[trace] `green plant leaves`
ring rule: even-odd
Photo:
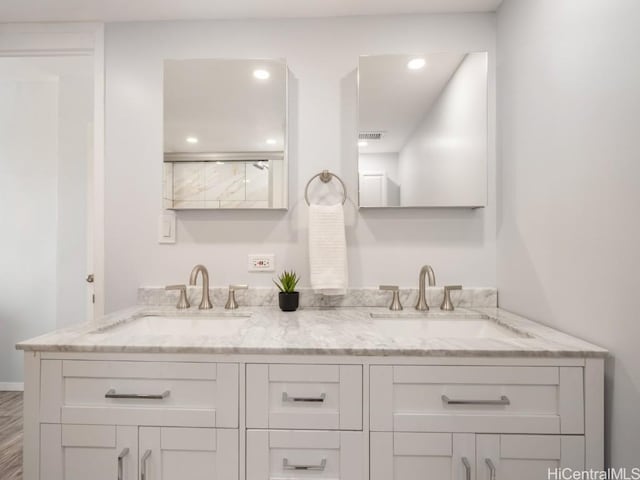
[[[296,273],[292,270],[290,271],[284,270],[282,274],[280,274],[277,281],[273,280],[274,284],[278,287],[280,291],[286,293],[290,293],[294,292],[299,281],[299,278]]]

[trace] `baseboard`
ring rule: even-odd
[[[20,382],[0,382],[0,391],[24,391],[24,383]]]

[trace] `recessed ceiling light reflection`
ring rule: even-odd
[[[407,68],[411,70],[418,70],[422,68],[426,65],[426,60],[423,58],[414,58],[409,61],[407,65]]]
[[[186,142],[192,144],[197,144],[198,142],[198,138],[196,137],[190,136],[186,138]]]
[[[364,147],[368,146],[368,142],[364,141],[365,140],[361,140],[357,142],[359,147]]]
[[[266,70],[262,69],[257,69],[253,71],[253,76],[257,79],[261,80],[265,80],[269,78],[270,77],[270,73]]]
[[[266,138],[266,144],[270,145],[274,145],[278,142],[276,140],[272,138],[268,138],[267,140]]]

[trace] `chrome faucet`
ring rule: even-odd
[[[425,277],[428,275],[429,286],[435,286],[436,282],[435,277],[435,273],[430,265],[424,265],[421,269],[419,275],[419,294],[415,309],[421,311],[425,311],[430,310],[426,300],[426,294]]]
[[[194,267],[191,273],[189,283],[191,285],[196,285],[198,273],[201,273],[202,277],[202,297],[201,301],[199,305],[199,309],[203,310],[212,308],[212,306],[209,295],[209,276],[208,271],[205,266],[199,264]]]

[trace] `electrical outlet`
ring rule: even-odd
[[[275,254],[250,254],[248,257],[248,272],[271,272],[275,270]]]

